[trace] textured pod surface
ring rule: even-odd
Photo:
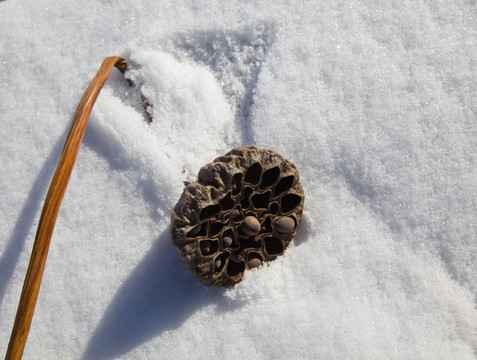
[[[201,168],[196,182],[187,185],[172,213],[171,238],[182,257],[199,280],[206,285],[231,286],[240,281],[245,270],[259,266],[264,262],[273,260],[284,252],[295,235],[301,220],[304,203],[304,193],[299,181],[299,175],[295,166],[276,152],[271,150],[265,150],[255,146],[245,146],[234,149]]]

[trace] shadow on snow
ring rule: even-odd
[[[29,192],[24,205],[17,220],[7,245],[0,259],[0,303],[2,303],[8,285],[25,245],[27,239],[43,200],[45,196],[50,182],[55,170],[55,167],[59,159],[66,137],[69,126],[62,135],[58,139],[40,170]]]
[[[269,51],[276,39],[276,29],[274,23],[262,23],[238,31],[216,30],[178,33],[173,41],[172,52],[181,57],[185,55],[197,63],[207,66],[222,85],[223,91],[235,113],[235,121],[242,134],[239,145],[253,144],[254,140],[251,116],[251,110],[254,103],[254,93],[262,66],[265,61]]]
[[[116,293],[91,338],[83,357],[85,359],[111,359],[124,354],[165,331],[178,328],[192,315],[197,311],[206,306],[215,304],[222,308],[225,302],[222,288],[210,288],[203,285],[194,277],[180,257],[177,251],[170,242],[168,231],[164,231],[151,249],[133,271]]]

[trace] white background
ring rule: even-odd
[[[476,359],[477,231],[477,13],[476,1],[313,1],[305,2],[255,1],[88,1],[0,0],[0,353],[5,354],[43,200],[79,99],[105,56],[122,55],[131,63],[128,75],[138,86],[132,90],[115,68],[96,104],[57,221],[36,310],[25,352],[25,359],[153,359]],[[195,279],[170,242],[168,231],[171,210],[182,192],[183,181],[193,181],[200,167],[232,148],[249,143],[276,150],[297,165],[306,196],[304,218],[296,239],[282,258],[249,273],[233,289],[205,288]],[[147,125],[140,102],[140,93],[150,101],[153,124]]]

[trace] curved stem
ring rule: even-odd
[[[87,123],[94,104],[114,65],[123,73],[126,69],[126,61],[120,57],[107,57],[104,61],[83,95],[77,109],[58,164],[45,199],[33,247],[32,252],[21,295],[5,359],[21,359],[30,328],[33,315],[39,291],[48,251],[53,231],[63,196],[65,192],[86,128]]]

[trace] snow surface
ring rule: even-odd
[[[477,6],[474,0],[432,1],[249,1],[88,1],[0,0],[0,169],[0,353],[5,353],[42,204],[78,101],[105,56],[122,55],[132,64],[127,76],[137,84],[137,90],[130,88],[115,69],[95,106],[57,222],[33,322],[24,355],[26,359],[152,359],[476,359],[477,348]],[[172,245],[168,233],[170,211],[181,194],[184,181],[193,181],[200,167],[230,149],[246,143],[274,149],[297,165],[306,194],[304,220],[294,243],[280,259],[247,274],[242,282],[232,289],[206,288],[195,279]],[[148,98],[154,123],[147,125],[139,94]]]

